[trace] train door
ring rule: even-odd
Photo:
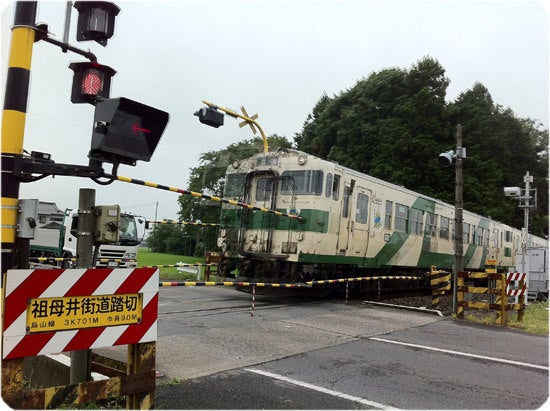
[[[243,228],[248,231],[248,235],[241,234],[241,241],[245,242],[244,247],[244,251],[260,253],[270,253],[272,246],[272,239],[275,221],[273,214],[248,210],[245,209],[243,224]],[[246,199],[248,203],[261,208],[270,209],[274,209],[276,202],[276,197],[277,181],[275,173],[271,171],[265,172],[251,173],[247,176],[246,183]]]
[[[363,257],[366,255],[369,237],[369,227],[370,203],[371,195],[370,191],[357,185],[353,197],[350,220],[349,246],[350,250],[354,256],[359,256]]]
[[[350,182],[346,181],[344,183],[343,195],[342,198],[338,239],[337,252],[345,252],[348,248],[351,227],[350,226],[350,222],[351,206],[353,191],[355,183],[355,180],[351,180]]]

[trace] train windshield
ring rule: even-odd
[[[295,194],[305,195],[309,194],[316,195],[321,195],[323,190],[323,171],[319,170],[293,170],[289,171],[282,172],[281,194]]]
[[[140,243],[137,234],[137,227],[136,222],[134,216],[130,215],[126,215],[122,214],[120,217],[119,238],[119,244],[128,245],[136,245]]]
[[[245,179],[246,173],[238,173],[236,174],[227,174],[226,178],[224,190],[224,196],[227,198],[232,198],[241,197],[244,195],[245,183]]]

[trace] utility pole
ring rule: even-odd
[[[463,168],[462,164],[463,158],[462,136],[461,131],[461,125],[457,123],[456,130],[456,142],[457,146],[456,151],[455,174],[455,267],[457,275],[464,270],[463,235]]]
[[[95,189],[81,188],[79,192],[78,219],[76,257],[76,268],[91,268],[93,263],[93,250],[94,242],[93,232],[95,228],[95,219],[93,211],[95,204]],[[91,350],[76,350],[70,352],[71,363],[70,368],[70,384],[76,384],[90,380],[91,376]]]
[[[526,265],[528,245],[529,229],[529,210],[537,207],[537,195],[536,189],[532,190],[530,184],[533,183],[533,176],[530,175],[528,170],[524,177],[525,189],[523,193],[519,198],[519,207],[524,209],[524,223],[522,243],[522,257],[521,270],[524,274],[527,270],[527,265]],[[531,191],[533,191],[534,196],[531,195]]]
[[[457,280],[458,274],[464,270],[463,234],[463,168],[462,163],[466,156],[466,150],[462,145],[462,138],[461,125],[457,123],[455,132],[456,142],[456,151],[452,150],[439,154],[438,160],[442,166],[450,166],[455,160],[455,200],[454,223],[454,247],[455,253],[454,264],[453,287],[453,305],[452,309],[454,314],[456,312],[457,292]]]
[[[35,24],[37,5],[37,1],[18,1],[15,5],[15,11],[8,67],[3,110],[1,133],[2,168],[1,201],[2,232],[1,237],[2,246],[1,259],[1,268],[2,274],[14,267],[15,242],[20,181],[13,173],[15,161],[23,155],[23,145],[32,56],[33,46],[35,39]]]

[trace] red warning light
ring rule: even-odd
[[[81,90],[83,94],[97,96],[102,89],[102,75],[95,70],[87,71],[83,78],[81,85]]]
[[[70,63],[69,68],[74,71],[73,82],[71,96],[71,102],[76,103],[89,103],[95,105],[98,100],[109,98],[110,91],[111,77],[117,72],[110,67],[93,62]]]

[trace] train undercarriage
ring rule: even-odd
[[[219,266],[221,276],[229,277],[235,276],[237,281],[285,284],[306,284],[313,281],[312,287],[321,289],[336,288],[334,283],[321,283],[328,280],[342,280],[337,284],[346,285],[344,279],[351,279],[348,284],[349,290],[355,292],[374,291],[378,292],[382,290],[396,292],[407,290],[429,290],[430,285],[429,276],[429,269],[425,268],[398,267],[382,268],[369,268],[346,264],[318,264],[284,261],[284,260],[245,258],[240,259],[232,258],[230,259],[222,259]]]

